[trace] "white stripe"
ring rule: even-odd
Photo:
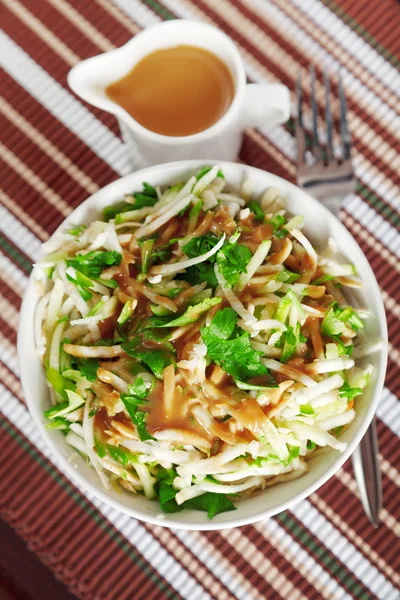
[[[36,260],[39,256],[41,244],[40,240],[28,229],[11,213],[4,207],[0,204],[0,230],[19,248],[26,254]]]
[[[385,85],[393,91],[398,94],[399,88],[398,71],[374,49],[329,9],[325,7],[322,3],[316,0],[290,0],[303,12],[307,13],[316,25],[338,41],[338,42],[347,52],[353,56],[368,70]]]
[[[12,261],[10,261],[6,255],[0,253],[0,270],[2,274],[3,279],[7,279],[8,283],[10,287],[15,288],[15,291],[22,289],[23,292],[28,284],[28,278],[16,266]]]
[[[7,338],[3,338],[5,342],[1,341],[0,342],[1,362],[15,375],[18,380],[20,376],[19,365],[17,355],[15,350],[15,346],[10,342],[9,342]]]
[[[128,160],[128,154],[122,141],[118,138],[85,107],[57,82],[10,38],[4,32],[0,32],[0,42],[2,49],[0,56],[0,63],[10,76],[14,79],[62,123],[67,127],[120,175],[128,174],[131,170]]]
[[[191,600],[195,598],[203,600],[212,600],[209,595],[171,555],[161,545],[138,521],[110,507],[85,490],[78,483],[73,483],[98,509],[143,556],[149,562],[153,568],[163,576],[173,588],[177,590],[184,598]],[[27,409],[0,383],[0,407],[5,415],[29,440],[36,448],[69,478],[62,466],[47,447],[31,418]]]
[[[303,501],[291,508],[291,512],[308,528],[317,539],[337,557],[339,561],[346,565],[347,569],[352,573],[381,600],[398,600],[398,592],[394,587],[377,568],[370,563],[337,529],[307,500]]]
[[[400,402],[392,392],[388,388],[384,387],[380,401],[377,408],[377,415],[393,433],[400,437]]]
[[[212,545],[210,545],[211,552],[207,550],[205,538],[201,537],[199,542],[193,534],[189,531],[183,531],[175,528],[174,533],[179,540],[183,544],[193,552],[200,562],[206,566],[228,589],[234,596],[240,600],[247,600],[249,597],[249,590],[243,587],[240,583],[238,578],[233,578],[228,569],[224,569],[223,562],[219,560],[213,553]],[[230,564],[234,569],[235,567],[231,562]],[[243,575],[245,581],[247,576]],[[217,548],[216,552],[219,552]]]
[[[397,256],[400,257],[400,237],[398,231],[385,219],[367,204],[360,196],[354,195],[348,195],[345,199],[343,204],[347,211],[367,229],[379,240]]]
[[[220,561],[213,553],[212,546],[210,553],[205,545],[206,539],[201,536],[201,544],[190,531],[174,530],[175,535],[187,548],[193,552],[200,562],[206,566],[229,590],[238,600],[248,600],[249,596],[249,590],[240,585],[239,580],[234,578],[229,570],[224,568],[223,561]],[[245,580],[246,575],[242,575]],[[220,552],[217,548],[216,553]],[[235,568],[231,562],[233,568]]]
[[[352,598],[329,574],[320,563],[316,562],[311,555],[300,546],[295,539],[290,536],[278,523],[276,519],[269,519],[259,523],[256,528],[263,532],[265,536],[273,545],[276,539],[285,551],[285,558],[291,562],[295,556],[295,560],[301,563],[306,570],[311,572],[315,578],[318,578],[322,586],[324,586],[324,597],[333,598],[337,600],[349,600]]]

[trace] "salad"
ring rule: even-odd
[[[106,489],[117,488],[158,500],[165,514],[188,508],[206,511],[210,519],[218,513],[233,510],[238,499],[285,480],[299,477],[307,471],[309,457],[325,445],[341,452],[347,447],[339,436],[355,417],[356,402],[371,378],[372,367],[359,368],[355,360],[373,350],[372,345],[363,343],[364,312],[349,306],[343,293],[344,287],[362,287],[352,264],[341,264],[333,240],[319,254],[303,232],[303,217],[287,215],[281,190],[269,187],[258,199],[253,195],[251,181],[245,179],[239,191],[231,190],[218,166],[206,167],[186,181],[162,189],[143,182],[143,189],[104,209],[102,219],[55,235],[43,245],[47,256],[35,267],[35,282],[41,295],[35,314],[35,340],[44,365],[52,404],[45,412],[46,427],[60,430],[68,444],[94,468]]]

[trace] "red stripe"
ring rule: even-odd
[[[21,303],[21,297],[13,288],[9,287],[10,283],[9,281],[0,280],[0,285],[1,295],[8,300],[9,303],[16,307],[19,307]],[[7,279],[7,276],[3,274],[4,279]]]
[[[352,0],[335,0],[327,4],[333,9],[338,6],[345,11],[346,15],[354,20],[357,24],[362,26],[378,43],[389,50],[392,55],[400,61],[400,47],[399,38],[396,34],[396,28],[394,24],[399,22],[400,16],[399,4],[395,0],[382,2],[371,2],[366,3]],[[370,42],[374,48],[377,43]],[[346,18],[342,19],[347,22]]]
[[[267,171],[284,178],[294,183],[295,181],[293,176],[288,174],[284,166],[269,154],[263,150],[247,135],[245,135],[242,147],[240,153],[240,159],[247,164]]]
[[[9,339],[9,340],[12,344],[16,345],[17,341],[17,335],[15,330],[9,325],[7,321],[6,322],[0,314],[0,330],[5,337]]]
[[[24,6],[45,25],[48,29],[68,47],[72,49],[81,59],[98,54],[98,47],[73,24],[63,15],[62,10],[58,11],[56,7],[51,2],[38,2],[35,0],[24,0]],[[79,12],[84,18],[83,10],[86,2],[80,3]]]

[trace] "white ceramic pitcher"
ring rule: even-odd
[[[123,46],[119,48],[88,59],[75,66],[68,74],[68,82],[73,91],[84,100],[93,105],[115,115],[118,119],[122,134],[132,158],[139,153],[141,160],[138,166],[149,165],[184,159],[203,159],[236,160],[241,145],[244,127],[253,126],[269,127],[286,121],[290,114],[290,96],[287,88],[280,84],[247,84],[243,62],[237,48],[230,38],[213,26],[200,22],[184,20],[175,20],[162,23],[141,32]],[[209,128],[193,135],[176,137],[162,135],[149,130],[141,125],[119,105],[112,101],[105,93],[107,86],[123,77],[145,56],[157,50],[179,45],[192,45],[203,48],[215,54],[227,65],[231,72],[235,87],[234,98],[228,110]]]

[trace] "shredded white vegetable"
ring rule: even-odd
[[[226,235],[224,234],[215,246],[210,250],[206,253],[197,257],[178,262],[157,267],[152,267],[151,273],[155,274],[170,275],[181,271],[194,265],[199,264],[206,261],[219,251],[218,250],[224,245]]]

